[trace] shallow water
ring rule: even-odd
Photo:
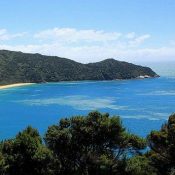
[[[48,126],[57,123],[61,117],[68,117],[79,114],[86,114],[90,111],[94,110],[98,110],[102,112],[108,112],[112,115],[119,115],[123,119],[123,123],[129,131],[145,137],[152,129],[159,129],[162,124],[166,121],[169,115],[175,111],[175,78],[171,77],[162,77],[154,79],[134,80],[110,81],[98,81],[70,82],[40,84],[3,90],[0,91],[0,138],[3,139],[11,137],[15,135],[19,131],[30,125],[39,129],[40,133],[43,135],[47,129]]]

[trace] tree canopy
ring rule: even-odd
[[[150,154],[149,156],[152,161],[153,166],[154,166],[159,170],[159,174],[163,174],[161,173],[165,174],[163,175],[170,174],[174,175],[175,173],[175,114],[174,114],[170,116],[168,122],[162,126],[161,130],[159,131],[152,131],[148,137],[148,142],[151,149]]]
[[[128,79],[135,78],[141,75],[147,75],[151,77],[157,76],[156,73],[149,68],[140,66],[125,62],[121,62],[113,59],[107,59],[103,61],[96,63],[86,64],[82,64],[69,59],[52,56],[46,56],[39,54],[30,54],[19,52],[10,51],[4,50],[0,50],[0,85],[10,84],[15,83],[33,83],[52,82],[67,81],[90,80],[105,80],[124,79]]]
[[[62,174],[70,174],[70,168],[73,172],[72,173],[78,172],[81,174],[101,174],[106,168],[111,172],[118,171],[118,164],[131,153],[137,153],[141,149],[145,149],[145,140],[134,135],[128,133],[123,127],[119,118],[115,116],[109,118],[109,114],[102,114],[98,112],[92,112],[85,117],[81,116],[73,117],[69,119],[62,119],[58,125],[51,126],[48,130],[45,138],[46,144],[56,155],[60,161],[61,165],[61,170]]]
[[[170,116],[168,122],[163,125],[160,131],[153,131],[148,135],[147,139],[141,138],[139,136],[129,133],[123,126],[120,117],[116,116],[111,116],[107,113],[102,114],[96,111],[90,113],[86,116],[74,116],[70,118],[64,118],[60,120],[58,124],[49,127],[43,139],[40,135],[38,131],[30,126],[21,132],[18,133],[15,138],[2,141],[0,145],[0,175],[173,175],[175,171],[175,114]]]

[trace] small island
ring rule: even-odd
[[[106,80],[129,79],[138,79],[157,77],[159,76],[150,68],[132,64],[126,62],[118,61],[114,59],[107,59],[103,61],[94,63],[85,64],[79,63],[69,59],[55,56],[47,56],[39,54],[32,54],[12,51],[4,50],[0,50],[0,86],[6,85],[26,83],[42,83],[49,82],[70,81],[93,80]]]

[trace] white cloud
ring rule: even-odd
[[[53,43],[51,44],[22,45],[18,45],[14,46],[10,45],[0,45],[0,49],[5,49],[10,50],[27,52],[32,53],[40,53],[48,55],[56,55],[61,57],[65,57],[84,63],[99,61],[108,58],[113,58],[125,61],[136,62],[155,61],[163,61],[167,60],[171,61],[175,60],[175,47],[171,47],[149,48],[133,48],[135,49],[129,48],[121,48],[114,45],[96,46],[97,45],[87,46],[69,46],[61,45],[57,43]]]
[[[151,36],[149,34],[145,34],[145,35],[140,36],[133,39],[134,40],[129,41],[129,45],[132,47],[138,46],[139,45],[143,43],[144,41],[145,43],[145,40],[149,39]],[[131,36],[130,37],[131,39]]]
[[[26,32],[19,33],[11,34],[5,29],[0,29],[0,41],[4,41],[9,40],[16,38],[22,37],[27,34],[26,33]]]
[[[128,39],[132,39],[136,37],[136,33],[135,32],[131,32],[131,33],[126,34],[126,38]]]
[[[44,30],[34,34],[34,38],[39,39],[44,42],[52,42],[61,44],[65,44],[67,45],[73,43],[77,43],[81,45],[85,43],[90,42],[91,45],[101,45],[108,44],[112,45],[115,44],[118,48],[129,47],[135,47],[140,45],[150,38],[150,34],[144,34],[139,36],[134,32],[124,34],[117,32],[107,32],[100,30],[79,30],[72,28],[54,28],[52,29]]]
[[[72,28],[53,28],[55,29],[51,29],[45,30],[35,34],[34,37],[38,39],[45,40],[52,40],[62,42],[78,42],[82,41],[89,42],[97,42],[95,41],[101,42],[117,40],[121,35],[121,33],[113,32],[106,32],[99,30],[100,31],[92,30],[79,30]]]
[[[175,46],[172,41],[168,46],[156,47],[149,47],[145,45],[145,41],[149,42],[150,34],[145,34],[139,35],[134,32],[127,33],[127,34],[116,32],[108,32],[100,30],[80,30],[72,28],[54,28],[52,29],[45,30],[35,33],[30,33],[31,38],[29,42],[24,33],[19,33],[11,34],[5,29],[0,29],[0,40],[3,40],[3,44],[0,44],[0,49],[4,49],[11,50],[27,52],[32,53],[39,53],[49,55],[54,55],[62,57],[66,57],[83,63],[99,61],[108,58],[115,58],[121,60],[133,62],[150,61],[171,60],[175,60]],[[10,40],[22,36],[26,39],[25,44],[9,44],[5,43],[5,40]]]

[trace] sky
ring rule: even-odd
[[[0,0],[0,49],[19,51],[30,53],[39,53],[47,55],[54,55],[69,58],[82,63],[94,62],[109,58],[113,58],[124,61],[135,62],[170,62],[175,61],[175,0],[12,0]]]

